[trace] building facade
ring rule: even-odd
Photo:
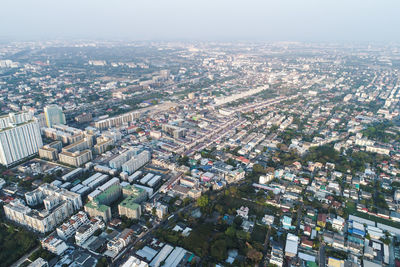
[[[66,124],[66,121],[65,116],[62,110],[62,108],[56,105],[49,105],[44,108],[44,112],[47,126],[51,128],[53,125],[62,125]]]
[[[11,165],[29,156],[36,154],[43,145],[38,121],[33,116],[28,113],[24,113],[22,114],[10,114],[6,116],[0,117],[0,164],[7,166]]]

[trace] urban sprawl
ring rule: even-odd
[[[300,266],[305,267],[400,266],[400,49],[394,46],[282,43],[216,43],[69,41],[0,43],[0,179],[1,223],[0,266],[39,266],[92,266]]]

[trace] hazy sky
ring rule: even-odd
[[[259,40],[284,41],[385,41],[400,41],[400,0],[236,0],[75,0],[0,0],[0,39],[16,38],[21,39],[84,38],[101,38],[108,39],[115,38],[133,40]]]

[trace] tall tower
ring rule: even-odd
[[[45,117],[47,126],[50,127],[51,127],[56,124],[62,124],[62,125],[66,124],[66,121],[65,116],[62,110],[62,108],[57,105],[53,104],[55,105],[49,105],[44,108]]]
[[[11,114],[0,117],[0,164],[8,166],[21,160],[38,152],[39,148],[43,147],[39,124],[36,118],[34,118],[32,114],[26,113],[19,114]]]

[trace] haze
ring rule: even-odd
[[[400,9],[400,1],[396,0],[379,1],[367,0],[274,0],[249,0],[245,1],[225,0],[203,0],[199,1],[183,0],[147,0],[139,1],[117,0],[56,0],[2,0],[0,6],[0,39],[14,39],[85,38],[140,40],[221,40],[319,41],[392,42],[399,41],[398,31],[400,24],[400,17],[397,13]]]

